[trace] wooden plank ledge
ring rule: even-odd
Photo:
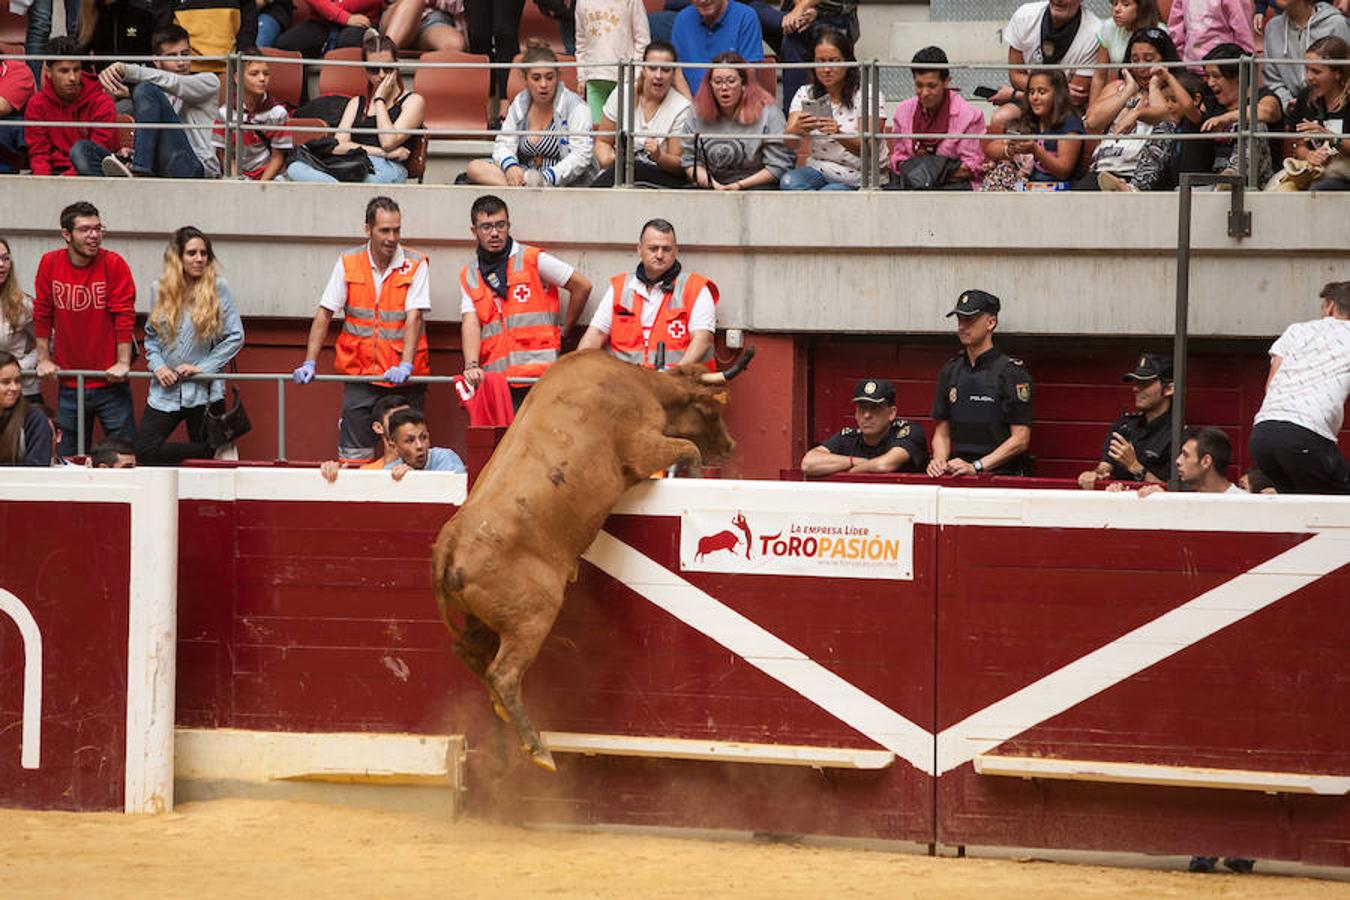
[[[1350,793],[1350,776],[1176,766],[1128,762],[1091,761],[1036,757],[1020,757],[985,754],[973,759],[975,771],[980,775],[1162,786],[1339,796]]]
[[[589,756],[629,756],[676,759],[871,770],[885,769],[895,761],[895,754],[887,750],[773,744],[641,736],[594,734],[566,732],[543,732],[542,739],[551,752],[577,753]]]

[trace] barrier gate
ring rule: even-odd
[[[1341,608],[1350,591],[1350,502],[1340,498],[1167,496],[857,484],[665,480],[629,491],[588,553],[551,638],[526,679],[526,703],[560,762],[556,775],[534,770],[451,650],[426,584],[430,541],[464,495],[464,477],[432,472],[394,484],[385,473],[345,472],[330,486],[314,470],[180,469],[177,709],[180,777],[241,777],[239,760],[262,758],[263,777],[421,782],[455,778],[470,812],[548,822],[738,829],[948,844],[1233,855],[1350,865],[1350,631]],[[16,759],[10,659],[0,665],[0,755]],[[14,595],[7,558],[0,585]]]

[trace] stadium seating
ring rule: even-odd
[[[124,113],[119,113],[116,118],[119,127],[116,128],[119,140],[119,145],[121,149],[131,150],[134,149],[135,137],[135,132],[134,127],[125,127],[135,125],[135,120],[132,115]]]
[[[336,95],[351,97],[365,94],[367,85],[365,73],[362,68],[347,66],[322,66],[319,78],[319,96]],[[360,48],[336,48],[325,54],[324,60],[360,61],[361,57]]]
[[[485,99],[488,93],[488,81],[486,69],[446,69],[418,68],[414,74],[413,89],[425,99],[425,128],[439,130],[483,129],[485,124]],[[456,51],[434,51],[422,54],[421,61],[449,63],[458,62],[481,63],[481,57]]]
[[[0,44],[7,44],[18,45],[18,52],[22,54],[27,32],[27,23],[26,16],[10,13],[7,4],[0,8]],[[6,53],[12,52],[6,49]]]
[[[519,42],[523,48],[529,39],[535,38],[543,40],[559,54],[563,52],[559,22],[545,15],[532,0],[525,0],[519,31]]]

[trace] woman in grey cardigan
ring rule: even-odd
[[[777,189],[780,177],[793,166],[793,156],[781,137],[786,127],[784,116],[770,95],[753,80],[743,58],[733,51],[714,56],[713,64],[727,63],[725,67],[712,68],[704,79],[694,100],[693,114],[686,121],[681,161],[690,180],[699,186],[725,191]]]
[[[187,225],[174,233],[164,255],[164,269],[157,283],[151,287],[151,312],[147,321],[145,348],[148,367],[154,375],[136,439],[137,460],[140,465],[177,465],[186,459],[211,457],[217,449],[206,441],[205,414],[209,406],[216,414],[224,410],[225,382],[191,378],[193,374],[222,372],[244,344],[244,328],[226,281],[217,275],[215,258],[209,238],[199,230]],[[186,422],[189,442],[166,443],[179,422]]]

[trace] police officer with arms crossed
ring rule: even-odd
[[[335,348],[335,370],[342,375],[377,376],[382,380],[372,383],[345,383],[337,455],[343,459],[370,459],[376,454],[377,436],[371,428],[374,403],[385,394],[403,393],[414,406],[421,408],[426,385],[403,385],[411,375],[430,375],[423,315],[430,307],[427,257],[401,245],[401,211],[394,199],[379,195],[368,202],[365,214],[366,244],[344,253],[335,265],[311,325],[304,362],[292,373],[296,384],[308,384],[315,375],[317,357],[335,312],[344,312],[344,323]]]
[[[713,343],[719,294],[716,285],[702,274],[684,271],[679,259],[674,225],[663,219],[651,219],[641,227],[637,249],[640,260],[633,274],[614,274],[577,349],[607,348],[616,358],[654,369],[658,345],[664,344],[666,369],[684,363],[702,363],[713,369]]]
[[[922,472],[927,459],[925,435],[920,425],[897,417],[894,387],[890,381],[879,379],[866,379],[858,383],[853,398],[856,428],[845,428],[821,444],[807,451],[800,464],[807,477],[820,477],[841,472],[868,473],[886,473],[902,471]]]
[[[1172,362],[1169,356],[1148,353],[1141,355],[1134,370],[1123,377],[1125,382],[1132,382],[1135,410],[1125,413],[1111,427],[1104,442],[1100,460],[1095,469],[1083,472],[1078,477],[1079,487],[1090,491],[1101,478],[1165,484],[1170,474],[1171,446],[1171,399],[1174,391]]]
[[[1290,325],[1269,350],[1271,360],[1264,401],[1255,418],[1250,444],[1252,458],[1281,493],[1350,494],[1350,465],[1340,453],[1335,439],[1343,424],[1345,402],[1350,394],[1350,280],[1326,284],[1321,291],[1321,319]]]
[[[982,290],[963,291],[955,308],[946,315],[957,317],[957,334],[964,351],[946,363],[939,374],[932,416],[937,420],[927,472],[932,477],[978,474],[1031,475],[1029,450],[1032,418],[1032,380],[1021,361],[1008,356],[992,345],[1001,305],[999,298]]]
[[[561,355],[562,339],[577,323],[591,293],[592,283],[568,264],[536,248],[520,244],[511,238],[508,206],[494,194],[477,197],[470,210],[471,227],[476,243],[476,259],[461,269],[461,335],[465,364],[464,379],[475,388],[481,381],[483,372],[498,372],[509,378],[538,378]],[[512,399],[518,408],[529,389],[529,383],[511,385]],[[570,293],[565,320],[561,310],[559,287]]]

